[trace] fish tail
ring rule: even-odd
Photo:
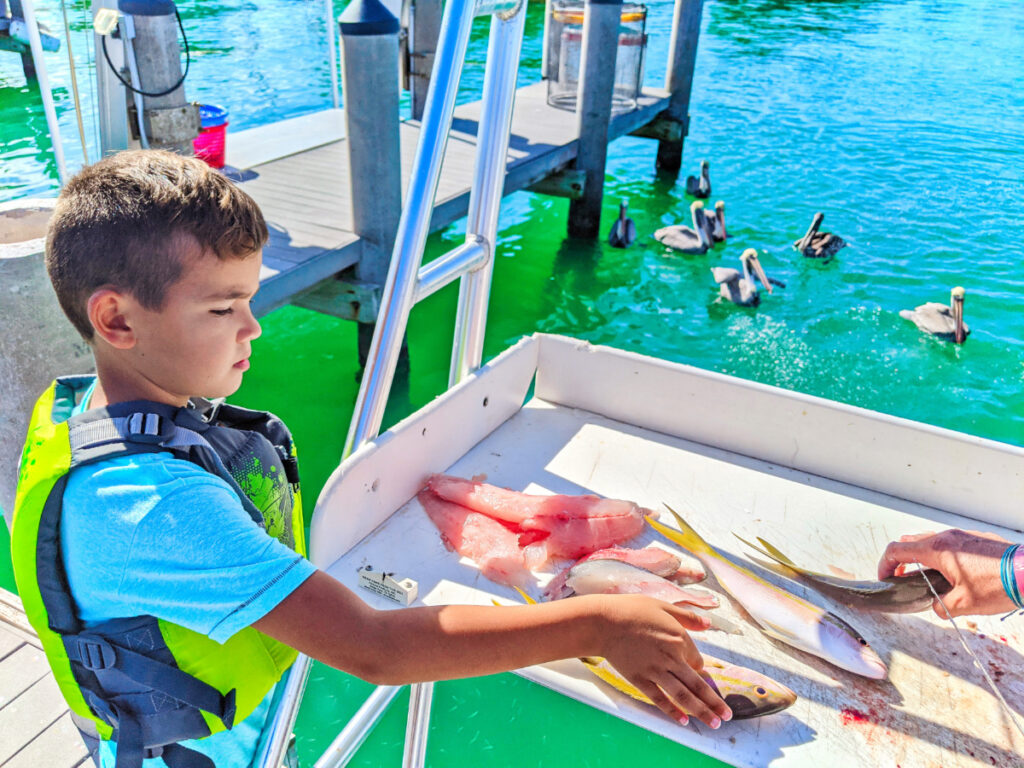
[[[712,547],[706,543],[694,529],[685,522],[681,516],[668,505],[664,504],[675,519],[679,527],[678,531],[668,527],[654,520],[649,516],[645,519],[656,530],[670,540],[695,554],[714,554]]]
[[[535,605],[536,601],[532,598],[520,588],[514,586],[513,588],[517,591],[527,604],[531,605]]]
[[[785,565],[796,568],[796,564],[779,550],[766,540],[758,536],[758,540],[772,558],[780,562]]]

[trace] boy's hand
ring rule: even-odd
[[[908,564],[916,563],[938,570],[954,587],[943,598],[943,602],[952,616],[998,614],[1012,610],[1014,605],[1002,587],[1000,571],[1001,556],[1010,544],[1006,539],[990,533],[952,529],[938,533],[927,533],[902,536],[899,541],[888,544],[878,565],[879,578],[903,575]],[[946,614],[936,599],[932,608],[940,618],[945,619]]]
[[[686,630],[705,630],[710,621],[683,608],[645,596],[633,595],[601,595],[601,614],[608,623],[602,637],[604,648],[601,654],[624,676],[670,717],[684,724],[688,723],[688,715],[695,716],[714,729],[733,716],[730,709],[699,673],[703,668],[703,659]]]

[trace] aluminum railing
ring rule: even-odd
[[[478,368],[481,364],[500,203],[504,181],[512,112],[525,20],[525,0],[448,0],[445,7],[420,136],[376,325],[342,458],[378,436],[410,312],[414,304],[456,279],[461,279],[449,381],[451,387]],[[473,182],[469,205],[465,243],[424,267],[422,259],[473,19],[483,15],[492,15]],[[283,761],[308,674],[311,659],[301,654],[289,673],[256,764],[261,768],[278,768]],[[338,768],[348,763],[401,688],[383,685],[375,691],[315,764],[315,768]],[[424,766],[432,687],[430,683],[412,686],[403,768]]]

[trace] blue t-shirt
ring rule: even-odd
[[[73,470],[67,480],[61,525],[61,549],[70,589],[83,621],[88,627],[108,619],[148,614],[223,641],[266,615],[316,570],[312,564],[255,525],[228,484],[194,464],[174,458],[167,452],[116,458]],[[272,690],[254,712],[230,730],[182,744],[210,756],[218,768],[244,768],[250,765],[269,712]],[[100,742],[101,766],[114,768],[115,743]],[[144,760],[144,768],[166,768],[163,759]]]

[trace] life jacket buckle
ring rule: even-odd
[[[79,635],[78,640],[79,660],[82,665],[91,671],[103,670],[114,666],[116,662],[116,654],[113,647],[99,636]]]
[[[126,439],[132,442],[146,444],[162,444],[173,438],[174,428],[173,422],[164,418],[159,414],[150,412],[136,412],[129,415],[127,419],[127,432]]]

